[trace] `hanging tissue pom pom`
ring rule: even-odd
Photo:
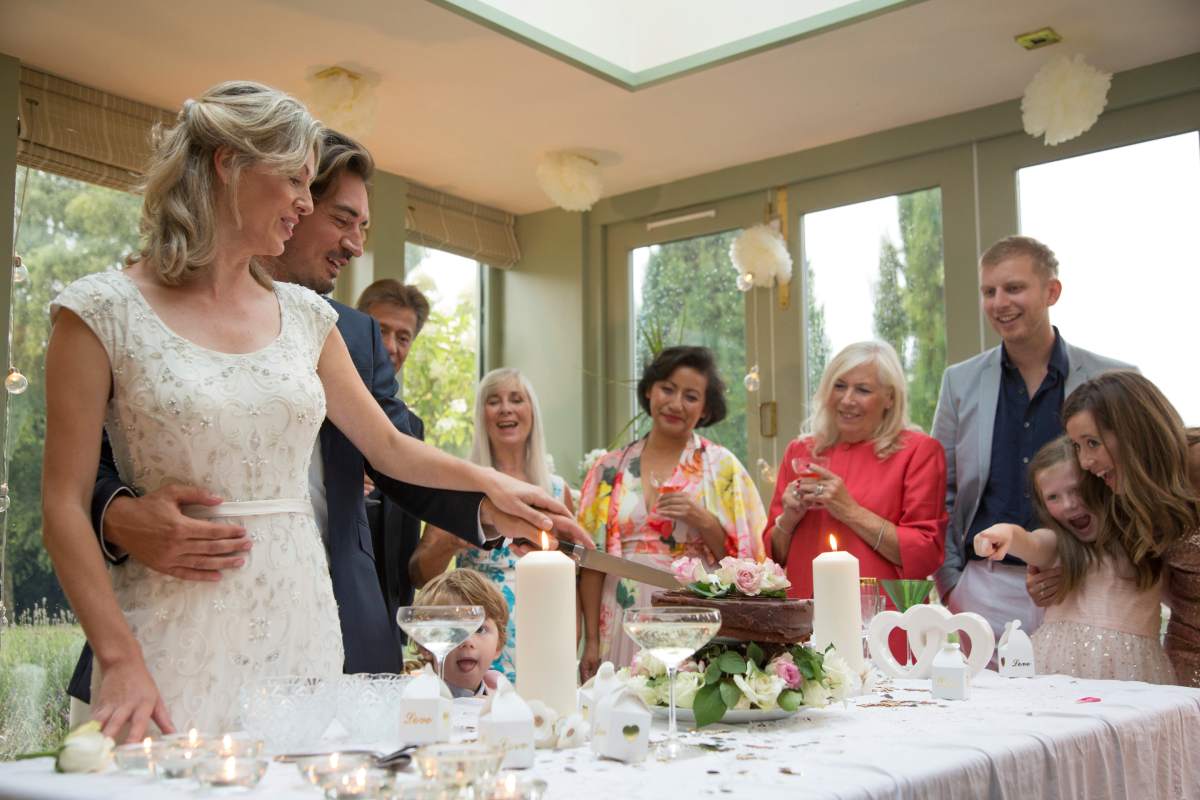
[[[550,200],[563,209],[569,211],[587,211],[602,196],[603,188],[597,162],[575,153],[560,151],[544,154],[537,165],[536,174],[539,185]]]
[[[741,286],[741,276],[750,275],[754,286],[769,288],[777,282],[786,283],[791,280],[792,268],[792,259],[782,236],[773,228],[764,224],[759,224],[745,230],[735,238],[730,248],[730,257],[739,274],[739,290]]]
[[[756,392],[760,387],[760,378],[757,365],[754,365],[744,378],[744,385],[747,391],[752,392]]]
[[[362,75],[338,66],[334,66],[320,71],[310,78],[306,99],[311,112],[328,127],[358,139],[366,137],[374,130],[376,111],[376,96],[372,87]]]
[[[28,387],[28,379],[18,370],[14,367],[11,367],[5,381],[5,388],[11,394],[18,395],[24,393]]]
[[[13,282],[17,284],[25,282],[29,276],[28,268],[24,265],[20,256],[15,256],[13,266]]]
[[[1081,54],[1073,57],[1061,56],[1043,66],[1031,80],[1025,91],[1022,104],[1024,130],[1030,135],[1036,137],[1044,134],[1044,144],[1056,145],[1074,138],[1089,130],[1095,123],[1105,107],[1112,76],[1093,67],[1084,61]]]

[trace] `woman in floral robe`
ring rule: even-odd
[[[579,523],[594,536],[598,549],[668,570],[673,560],[682,556],[697,557],[713,570],[723,556],[763,559],[762,543],[758,534],[766,523],[764,508],[750,475],[732,452],[696,434],[694,429],[718,423],[725,417],[724,385],[717,373],[711,351],[700,347],[668,347],[646,368],[638,385],[639,401],[652,422],[648,436],[603,457],[589,471],[581,493]],[[612,661],[617,667],[628,665],[638,648],[621,628],[623,609],[649,605],[653,587],[584,570],[580,587],[585,621],[585,645],[581,667],[582,679],[588,678],[602,661]]]

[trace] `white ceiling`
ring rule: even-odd
[[[1187,0],[930,0],[632,93],[424,0],[214,0],[189,4],[152,0],[0,0],[0,51],[36,67],[121,95],[170,109],[217,81],[235,78],[259,80],[302,95],[313,71],[336,63],[351,67],[379,81],[376,131],[365,139],[383,168],[453,193],[521,214],[549,207],[533,176],[539,153],[555,149],[585,149],[602,161],[607,196],[1019,97],[1037,67],[1058,53],[1082,53],[1096,66],[1115,72],[1200,51],[1200,2]],[[1066,41],[1044,50],[1024,52],[1011,37],[1047,25],[1055,27]]]

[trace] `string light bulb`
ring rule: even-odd
[[[15,367],[11,367],[5,379],[5,388],[10,394],[17,395],[24,393],[27,389],[29,384],[28,379]]]

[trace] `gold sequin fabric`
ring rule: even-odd
[[[1172,611],[1164,642],[1167,653],[1175,669],[1178,683],[1188,686],[1200,687],[1200,530],[1170,548],[1166,558],[1167,602]]]
[[[1089,679],[1133,680],[1159,684],[1175,683],[1174,671],[1157,636],[1143,636],[1083,623],[1065,622],[1045,622],[1033,636],[1036,671],[1040,674],[1060,674]]]

